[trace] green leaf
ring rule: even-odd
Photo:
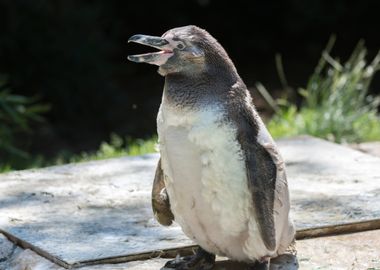
[[[372,140],[380,140],[380,119],[377,111],[377,107],[380,102],[380,97],[368,97],[368,91],[371,82],[376,72],[380,67],[380,51],[368,66],[365,58],[367,51],[362,40],[360,41],[352,53],[349,59],[343,64],[338,60],[330,56],[333,42],[330,40],[313,74],[311,75],[305,88],[300,88],[299,93],[304,99],[300,110],[297,111],[295,106],[290,102],[276,101],[284,107],[276,113],[268,124],[269,129],[275,137],[298,135],[299,134],[308,134],[320,137],[337,142],[354,142]]]

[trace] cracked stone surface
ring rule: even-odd
[[[150,205],[150,191],[155,167],[158,157],[157,153],[140,157],[129,157],[54,167],[43,169],[14,172],[0,175],[0,229],[40,248],[47,253],[69,264],[91,260],[175,247],[191,244],[176,225],[165,229],[153,220]],[[380,158],[368,155],[352,149],[310,137],[300,137],[277,142],[287,164],[288,178],[292,202],[292,215],[298,228],[304,228],[380,217]],[[33,261],[37,255],[36,261],[43,259],[32,251],[18,248],[13,251],[12,258],[19,258],[15,261]],[[7,259],[1,260],[7,254],[6,241],[0,239],[0,266],[13,260]],[[53,264],[45,268],[41,266],[30,268],[19,268],[12,266],[11,270],[22,269],[61,269]],[[165,259],[157,259],[149,263],[147,270],[152,264],[161,266]],[[126,263],[128,269],[145,269],[135,267],[136,262]],[[122,263],[106,269],[124,269]],[[300,265],[311,262],[301,257]],[[89,269],[103,269],[101,265]],[[297,246],[302,248],[303,241]]]

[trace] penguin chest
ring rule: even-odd
[[[243,260],[243,243],[247,233],[247,224],[252,214],[251,195],[248,189],[243,155],[241,148],[236,139],[236,130],[232,124],[223,121],[223,112],[217,108],[212,108],[205,110],[181,112],[169,109],[162,104],[157,120],[162,166],[165,176],[165,182],[175,220],[179,223],[186,235],[210,252],[225,255]]]

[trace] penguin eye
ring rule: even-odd
[[[181,50],[185,48],[185,46],[183,42],[179,42],[176,47],[180,50]]]

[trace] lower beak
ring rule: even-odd
[[[143,35],[135,35],[129,38],[128,42],[133,42],[152,47],[161,50],[157,52],[136,55],[132,55],[128,56],[128,60],[139,63],[145,63],[152,64],[160,66],[166,63],[169,58],[173,55],[173,48],[167,40],[163,38],[159,37]]]

